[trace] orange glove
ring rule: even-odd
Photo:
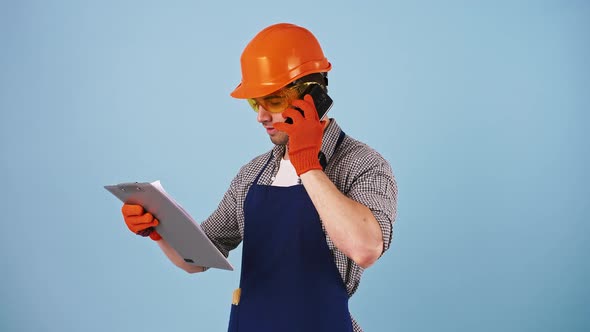
[[[282,113],[284,118],[290,117],[293,120],[293,124],[283,123],[275,123],[274,127],[278,130],[285,132],[289,135],[289,141],[288,146],[290,159],[298,175],[314,169],[323,170],[318,158],[322,143],[323,132],[325,121],[320,122],[319,117],[314,104],[313,99],[310,95],[305,95],[303,100],[296,100],[292,102],[292,106]],[[292,107],[297,107],[303,111],[303,115]]]
[[[143,207],[139,205],[128,204],[124,204],[122,208],[122,213],[126,224],[129,229],[134,233],[145,237],[149,235],[152,240],[157,241],[161,239],[161,236],[156,232],[154,228],[159,224],[159,221],[153,217],[153,215],[149,213],[145,213]]]

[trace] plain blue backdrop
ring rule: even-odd
[[[351,300],[351,310],[366,331],[590,331],[589,197],[590,1],[238,1],[0,1],[0,131],[1,219],[0,331],[224,331],[227,327],[232,291],[239,282],[240,248],[229,256],[237,272],[215,270],[191,276],[172,266],[152,241],[132,235],[123,224],[119,202],[101,187],[120,182],[161,180],[166,189],[200,222],[215,208],[240,166],[272,146],[247,104],[228,95],[240,80],[239,56],[247,43],[260,29],[279,21],[304,25],[316,35],[333,67],[330,77],[330,91],[335,103],[331,113],[348,134],[369,144],[389,159],[399,185],[398,214],[391,249],[365,273],[359,290]]]

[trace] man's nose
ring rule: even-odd
[[[269,112],[261,105],[258,106],[257,120],[260,124],[261,123],[272,121],[272,117],[270,112]]]

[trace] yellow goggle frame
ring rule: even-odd
[[[310,85],[320,84],[316,82],[305,82],[301,83],[298,83],[294,85],[285,87],[277,91],[266,96],[254,98],[248,98],[247,102],[255,112],[258,112],[261,106],[267,111],[271,113],[281,113],[289,107],[294,100],[302,98],[303,94]]]

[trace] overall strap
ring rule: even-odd
[[[259,179],[262,174],[270,162],[273,158],[273,151],[271,151],[268,159],[264,165],[261,170],[258,174],[253,182],[253,184],[258,184]]]
[[[334,148],[332,155],[336,152],[339,146],[340,146],[346,135],[344,131],[340,130],[339,136]],[[318,155],[319,160],[323,170],[327,167],[327,161],[325,155],[321,150]]]
[[[333,153],[335,153],[339,146],[340,146],[346,135],[343,130],[341,130],[339,136],[339,137],[335,146]]]

